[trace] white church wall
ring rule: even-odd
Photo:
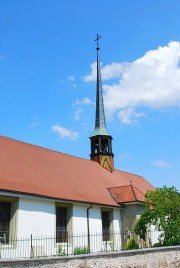
[[[113,246],[113,250],[121,250],[122,248],[122,238],[123,240],[122,233],[122,225],[121,214],[121,210],[119,209],[114,208],[113,211],[113,232],[115,235],[114,234]]]
[[[73,247],[79,246],[83,248],[83,247],[88,248],[89,245],[91,249],[91,251],[97,251],[98,248],[100,250],[102,242],[102,234],[101,211],[99,206],[92,206],[91,208],[90,204],[86,205],[87,204],[74,204],[73,207],[73,216],[72,223],[73,229],[72,227],[73,239]],[[88,240],[88,226],[87,213],[87,209],[89,213],[89,232],[90,236]]]
[[[73,211],[72,228],[72,232],[74,235],[79,234],[86,234],[87,232],[87,205],[75,204],[73,206]]]
[[[51,201],[44,200],[36,198],[20,197],[19,200],[18,221],[17,237],[26,237],[31,235],[36,236],[46,236],[55,234],[55,202]]]
[[[27,257],[36,256],[45,256],[56,255],[58,250],[59,244],[56,243],[55,234],[56,236],[56,201],[44,198],[33,197],[24,195],[16,196],[18,203],[16,217],[17,215],[16,241],[10,242],[11,246],[11,250],[5,246],[2,247],[1,254],[2,258],[8,255],[12,258],[16,256],[23,256]],[[120,210],[115,208],[109,208],[93,205],[90,209],[90,204],[75,203],[70,207],[71,213],[70,227],[68,231],[69,236],[68,243],[64,243],[62,247],[65,252],[72,255],[74,248],[79,247],[83,248],[84,247],[88,248],[90,245],[90,251],[94,252],[116,250],[121,250],[121,238],[119,234],[121,233],[121,217]],[[115,236],[111,234],[110,237],[110,241],[103,241],[102,228],[102,210],[110,211],[112,218],[111,230]],[[88,231],[87,210],[89,207],[89,232],[90,236],[88,238]]]

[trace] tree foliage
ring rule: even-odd
[[[158,230],[162,233],[159,237],[159,241],[161,245],[171,245],[180,243],[180,194],[175,187],[169,187],[164,186],[163,188],[159,188],[155,191],[148,191],[145,196],[145,209],[142,213],[141,216],[135,225],[134,229],[135,233],[144,239],[147,229],[147,225],[155,225]]]

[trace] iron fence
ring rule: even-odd
[[[107,252],[120,251],[126,249],[129,241],[134,240],[138,248],[151,247],[158,242],[158,238],[160,233],[157,231],[148,231],[146,234],[145,239],[141,238],[134,233],[127,229],[126,232],[120,233],[108,233],[107,238],[101,233],[91,233],[88,237],[88,234],[70,234],[66,232],[59,233],[58,236],[36,236],[32,235],[28,237],[20,238],[9,238],[9,241],[5,240],[0,242],[0,258],[3,259],[26,258],[59,257],[64,256],[82,254],[96,253],[101,252]]]

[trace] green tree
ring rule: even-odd
[[[134,230],[137,235],[144,239],[147,229],[147,225],[155,225],[159,231],[161,231],[159,238],[160,245],[169,245],[180,244],[180,194],[175,187],[169,187],[164,186],[163,188],[159,188],[155,191],[148,191],[145,196],[145,209],[142,213],[141,216],[134,226]]]

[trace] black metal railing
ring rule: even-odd
[[[57,257],[73,255],[94,253],[103,252],[108,252],[119,251],[132,248],[132,245],[136,245],[131,249],[139,248],[151,247],[158,242],[158,238],[161,232],[155,231],[148,231],[143,239],[134,233],[127,229],[124,233],[108,233],[106,237],[104,233],[91,233],[88,237],[88,234],[71,234],[67,232],[61,233],[55,236],[36,236],[32,235],[28,237],[20,238],[9,238],[9,241],[0,241],[0,258],[3,259],[25,258],[46,257]]]

